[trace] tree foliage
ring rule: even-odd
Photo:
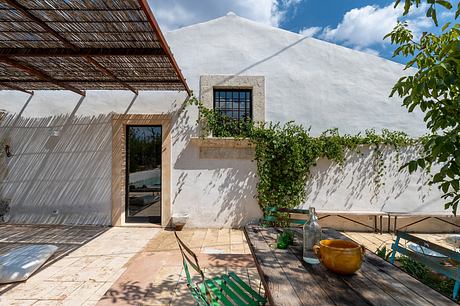
[[[403,105],[411,112],[419,108],[424,114],[424,120],[430,133],[424,145],[422,157],[407,164],[408,169],[411,173],[419,168],[431,169],[434,164],[440,165],[440,170],[435,173],[431,182],[441,189],[446,200],[445,209],[451,208],[455,215],[460,201],[460,84],[459,76],[460,70],[460,24],[457,23],[457,19],[460,14],[460,3],[458,3],[453,20],[441,26],[439,33],[423,33],[420,37],[416,37],[405,22],[399,22],[392,32],[384,37],[390,39],[392,43],[398,46],[394,52],[394,56],[402,55],[409,59],[405,68],[412,74],[400,78],[393,88],[391,96],[396,94],[403,99]],[[450,1],[432,0],[404,0],[404,15],[408,14],[411,8],[428,4],[426,16],[432,19],[435,25],[439,26],[437,15],[437,9],[441,8],[452,11],[455,9]],[[400,1],[396,1],[395,6],[400,5]]]

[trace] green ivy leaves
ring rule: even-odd
[[[418,141],[410,138],[403,132],[384,129],[380,135],[373,130],[368,130],[362,135],[340,135],[338,129],[330,129],[323,132],[318,137],[314,137],[309,134],[309,130],[291,121],[283,125],[276,123],[262,123],[244,122],[244,128],[241,128],[241,122],[223,118],[220,114],[204,107],[200,101],[193,97],[191,103],[198,106],[200,113],[199,121],[203,132],[202,136],[208,136],[212,132],[213,136],[224,137],[249,138],[255,145],[255,159],[257,163],[257,170],[259,181],[257,186],[259,203],[262,209],[266,207],[282,207],[293,208],[303,203],[306,197],[306,187],[310,174],[310,170],[316,163],[319,158],[326,158],[341,164],[345,161],[346,150],[357,150],[359,145],[370,145],[375,151],[375,178],[376,190],[385,183],[381,182],[384,169],[383,153],[381,151],[381,145],[390,146],[396,149],[418,144]]]

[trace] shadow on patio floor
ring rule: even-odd
[[[0,224],[0,254],[4,254],[16,248],[27,245],[36,244],[50,244],[55,245],[59,248],[46,263],[33,274],[35,274],[63,258],[63,257],[79,248],[97,237],[106,231],[109,227],[85,226],[46,225],[28,225]],[[22,282],[0,285],[0,296],[15,287],[24,282]]]

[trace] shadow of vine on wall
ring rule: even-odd
[[[346,153],[344,165],[340,165],[328,160],[320,159],[315,167],[311,168],[311,175],[306,187],[307,198],[302,207],[314,206],[318,209],[328,210],[383,211],[387,209],[392,209],[401,204],[399,198],[413,185],[417,185],[417,190],[420,194],[421,203],[401,203],[408,209],[419,209],[424,203],[428,193],[427,175],[423,173],[419,175],[410,175],[407,170],[399,168],[417,156],[417,148],[409,147],[396,150],[391,147],[380,148],[381,156],[376,155],[375,149],[363,145],[358,152],[350,151]]]

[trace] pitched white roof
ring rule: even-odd
[[[199,76],[207,74],[264,75],[266,79],[266,120],[286,122],[292,120],[312,127],[312,133],[318,133],[330,127],[339,127],[342,132],[356,133],[369,128],[381,129],[386,128],[403,130],[413,135],[419,135],[425,132],[423,121],[420,113],[409,114],[401,105],[400,99],[388,97],[392,87],[399,77],[403,75],[403,65],[369,54],[291,32],[257,23],[231,13],[222,17],[169,32],[166,37],[178,62],[194,92],[199,94]]]

